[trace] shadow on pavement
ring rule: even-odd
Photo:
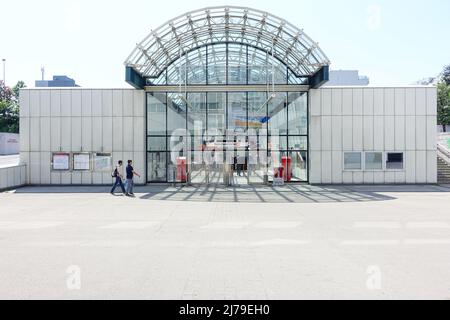
[[[399,185],[331,186],[323,185],[319,186],[303,185],[288,185],[280,187],[264,186],[237,186],[227,187],[219,185],[176,186],[161,185],[135,186],[136,198],[147,200],[172,201],[217,202],[266,203],[324,203],[388,201],[396,199],[392,194],[399,193],[450,192],[450,187],[434,185]],[[28,186],[12,191],[18,194],[61,193],[66,194],[95,193],[109,195],[109,186]]]

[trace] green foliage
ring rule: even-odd
[[[450,123],[450,84],[446,84],[445,82],[442,82],[438,84],[438,124],[443,125],[449,125]]]
[[[447,86],[450,85],[450,65],[446,65],[448,66],[445,66],[443,71],[442,74],[441,78],[442,80]]]
[[[20,89],[25,87],[24,81],[19,81],[12,89],[4,85],[4,83],[0,80],[0,132],[19,133],[19,95]]]

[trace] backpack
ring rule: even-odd
[[[114,178],[118,176],[118,172],[117,167],[115,169],[111,174],[112,177]]]

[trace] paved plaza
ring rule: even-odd
[[[147,186],[136,188],[136,197],[110,196],[107,187],[26,187],[0,194],[0,299],[132,299],[351,299],[450,299],[450,186],[324,186],[292,185],[278,188],[260,187],[227,188],[218,186],[200,187]]]

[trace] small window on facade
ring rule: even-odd
[[[381,152],[369,152],[365,153],[365,169],[368,170],[382,170],[383,167],[382,154]]]
[[[362,166],[361,165],[361,153],[359,152],[347,152],[345,153],[344,154],[344,169],[347,170],[361,170]]]
[[[403,153],[387,153],[386,165],[386,169],[403,169]]]

